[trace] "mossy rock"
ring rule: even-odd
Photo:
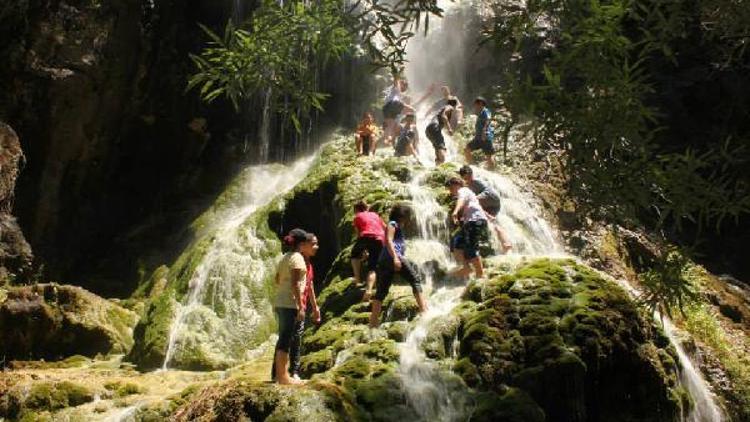
[[[460,317],[454,314],[450,314],[442,318],[437,318],[432,321],[428,327],[427,335],[421,345],[427,356],[432,359],[445,359],[453,356],[454,352],[454,346],[457,341],[458,331],[460,323]]]
[[[332,368],[335,362],[335,355],[331,349],[327,348],[315,352],[304,355],[301,359],[300,364],[300,375],[305,378],[309,378],[316,374],[324,372]]]
[[[0,305],[0,334],[3,340],[0,344],[0,355],[8,359],[39,359],[56,360],[75,355],[92,357],[98,354],[127,353],[133,345],[133,328],[139,318],[136,314],[79,287],[51,283],[8,288],[6,298]]]
[[[260,383],[245,379],[234,379],[208,387],[195,394],[194,398],[174,412],[170,419],[175,421],[216,420],[229,421],[242,420],[308,422],[351,421],[355,416],[347,412],[353,406],[341,402],[343,396],[329,394],[327,388],[321,387],[319,391],[314,384],[299,387]]]
[[[383,311],[382,320],[389,322],[405,320],[410,320],[416,317],[419,313],[419,309],[412,291],[410,287],[401,285],[395,285],[391,287],[389,294],[383,302]]]
[[[42,420],[53,420],[45,416],[46,412],[52,412],[67,408],[81,405],[93,401],[96,394],[89,388],[79,384],[67,381],[60,382],[41,382],[33,384],[28,391],[16,388],[5,392],[0,399],[0,419],[6,417],[11,419],[28,420],[40,420],[40,418],[48,418]]]
[[[155,298],[150,302],[134,331],[135,345],[126,359],[137,364],[142,369],[152,369],[161,367],[165,360],[169,336],[169,330],[176,313],[177,304],[171,292],[166,292]]]
[[[513,272],[470,284],[463,297],[475,303],[453,312],[461,317],[459,361],[453,366],[469,385],[491,390],[503,384],[522,389],[543,409],[548,419],[561,421],[586,419],[609,420],[637,420],[660,421],[673,420],[684,404],[676,399],[677,381],[673,358],[673,349],[665,348],[660,334],[653,329],[653,325],[619,286],[602,278],[593,270],[569,260],[540,259],[522,265]]]

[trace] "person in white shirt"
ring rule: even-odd
[[[479,242],[488,227],[488,218],[477,197],[472,190],[464,186],[463,180],[458,177],[453,177],[446,183],[452,195],[458,199],[451,215],[454,224],[461,226],[458,233],[451,241],[451,249],[458,262],[463,265],[453,274],[458,277],[465,278],[471,274],[473,268],[476,278],[484,277],[482,260],[479,254]]]

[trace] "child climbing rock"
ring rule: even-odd
[[[417,153],[418,143],[418,134],[415,125],[415,116],[412,112],[404,116],[403,119],[398,137],[394,146],[394,155],[398,157],[403,156],[413,156],[418,159]]]
[[[474,176],[472,168],[468,165],[463,165],[458,172],[468,188],[474,192],[480,204],[487,215],[501,243],[502,253],[507,253],[512,249],[512,245],[504,231],[495,218],[499,214],[501,207],[499,194],[485,181]]]
[[[356,285],[360,285],[362,272],[362,265],[366,255],[367,263],[366,291],[362,301],[369,301],[373,290],[376,278],[376,268],[385,240],[385,232],[386,224],[378,214],[369,210],[369,205],[363,200],[361,200],[354,205],[355,215],[353,221],[353,225],[357,233],[358,237],[352,249],[351,256],[351,262]]]
[[[362,119],[358,125],[355,134],[356,148],[359,156],[366,156],[373,155],[375,152],[377,144],[376,139],[378,129],[370,112],[365,112],[362,117]]]
[[[284,243],[289,251],[284,255],[279,263],[275,279],[276,283],[276,293],[273,303],[278,325],[278,336],[272,369],[272,379],[281,384],[294,384],[299,382],[298,377],[294,377],[297,363],[289,365],[291,356],[294,363],[299,357],[299,346],[303,330],[307,304],[308,299],[312,305],[313,321],[320,322],[320,313],[312,284],[311,266],[308,260],[318,252],[318,242],[316,236],[301,229],[292,229],[284,239]]]
[[[402,229],[411,222],[412,210],[408,206],[399,204],[393,207],[389,216],[389,222],[387,226],[385,247],[379,257],[377,268],[377,288],[375,296],[371,303],[372,307],[370,318],[370,327],[374,328],[379,326],[379,319],[382,307],[382,303],[387,296],[394,277],[397,273],[411,285],[420,313],[425,312],[427,307],[421,284],[421,277],[414,263],[405,258],[406,248],[405,241]]]
[[[447,150],[444,137],[442,132],[445,127],[450,135],[452,135],[454,126],[450,123],[458,102],[455,98],[449,98],[446,103],[435,115],[425,129],[425,133],[427,137],[431,142],[435,151],[435,160],[438,165],[445,162],[445,155]]]
[[[477,278],[483,277],[483,267],[481,258],[478,251],[480,239],[487,229],[487,217],[476,196],[472,190],[464,186],[463,180],[456,176],[448,180],[447,185],[452,195],[458,199],[451,215],[454,224],[460,225],[460,231],[451,241],[451,249],[461,266],[453,275],[463,278],[469,277],[472,267]]]
[[[494,137],[494,131],[491,120],[491,113],[487,106],[487,101],[482,97],[477,97],[473,102],[474,110],[478,115],[475,127],[475,132],[473,140],[467,144],[464,150],[465,158],[467,163],[471,164],[473,160],[472,155],[473,151],[480,149],[484,152],[488,168],[493,168],[495,164],[493,155],[494,151],[493,141]]]

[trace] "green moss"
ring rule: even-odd
[[[137,384],[127,382],[125,383],[117,381],[113,381],[104,384],[104,388],[108,390],[112,393],[115,398],[121,398],[126,397],[131,395],[142,394],[146,393],[147,391],[145,388]]]
[[[134,331],[135,345],[128,356],[128,360],[136,363],[142,368],[157,368],[161,366],[166,354],[169,330],[176,311],[176,303],[171,292],[166,292],[151,301],[142,318],[139,322]]]
[[[80,405],[94,400],[94,395],[92,391],[81,385],[66,381],[56,383],[38,383],[33,385],[22,406],[27,409],[38,410],[47,410],[52,411]]]
[[[469,385],[490,389],[505,384],[523,389],[543,408],[548,418],[557,419],[563,415],[584,414],[587,407],[594,406],[590,412],[618,418],[628,414],[631,419],[656,420],[671,420],[682,405],[678,397],[673,351],[663,347],[661,336],[655,333],[624,291],[613,283],[603,279],[595,271],[569,260],[540,259],[522,265],[513,272],[497,275],[486,281],[470,284],[463,297],[477,304],[458,309],[455,313],[461,319],[459,360],[454,367]],[[607,381],[607,376],[617,376],[619,381],[616,385]],[[652,353],[643,354],[645,344]],[[557,384],[562,388],[549,388]]]
[[[324,372],[333,367],[335,360],[335,355],[331,349],[325,348],[327,349],[320,350],[316,352],[307,354],[301,358],[300,367],[300,373],[302,377],[309,378],[316,374]]]

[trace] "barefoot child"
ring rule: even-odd
[[[474,110],[478,115],[475,127],[475,134],[473,140],[467,144],[464,150],[465,158],[468,164],[472,164],[472,152],[481,148],[485,155],[488,168],[493,168],[495,164],[493,155],[494,153],[493,141],[494,137],[494,131],[491,120],[491,114],[487,106],[487,101],[482,97],[477,97],[474,102]]]
[[[496,217],[499,213],[501,207],[499,194],[495,190],[491,188],[487,182],[474,176],[472,168],[468,165],[464,165],[459,171],[460,176],[464,181],[467,187],[475,193],[480,204],[486,213],[501,243],[502,251],[504,254],[510,251],[512,245],[501,226],[497,223]]]
[[[418,134],[415,125],[415,116],[412,112],[404,116],[402,125],[400,127],[399,135],[394,146],[394,155],[398,157],[405,156],[413,156],[418,159],[417,153],[418,143]]]
[[[375,124],[372,114],[368,112],[364,112],[362,119],[358,125],[355,133],[356,147],[359,156],[365,156],[374,155],[376,148],[376,143],[377,127]]]
[[[352,249],[351,256],[351,261],[355,282],[358,286],[361,281],[363,255],[367,252],[367,263],[366,290],[363,301],[369,301],[373,290],[376,278],[376,268],[385,240],[385,233],[386,225],[380,216],[376,213],[369,210],[369,205],[363,200],[361,200],[354,205],[355,216],[353,220],[353,225],[357,233],[358,237]]]
[[[427,306],[421,286],[421,277],[414,263],[405,258],[406,247],[402,228],[409,224],[412,210],[407,205],[395,205],[391,211],[387,227],[386,244],[378,260],[377,275],[377,291],[371,303],[372,307],[370,318],[370,327],[374,328],[379,326],[379,319],[383,302],[387,296],[394,277],[397,273],[411,285],[420,313],[426,312]]]
[[[451,215],[454,225],[462,224],[459,233],[451,240],[451,248],[457,261],[463,265],[454,275],[466,279],[471,273],[472,266],[477,279],[483,277],[483,265],[478,251],[480,239],[487,228],[487,217],[476,196],[470,189],[464,186],[463,180],[457,177],[453,177],[446,183],[453,196],[457,198],[456,204]]]
[[[432,119],[425,129],[425,133],[427,137],[431,142],[435,151],[436,164],[439,165],[445,162],[445,155],[447,150],[444,137],[442,131],[445,127],[450,135],[452,135],[454,127],[451,123],[452,116],[456,113],[455,107],[459,104],[455,98],[450,98],[442,108],[437,113]]]
[[[312,286],[312,279],[308,282],[308,267],[307,260],[316,254],[318,247],[317,238],[312,233],[308,233],[301,229],[293,229],[284,239],[284,243],[290,250],[284,255],[279,263],[276,275],[276,294],[273,303],[278,325],[278,338],[276,346],[272,371],[272,379],[279,384],[294,384],[299,382],[296,377],[290,377],[290,373],[295,370],[294,365],[290,365],[290,352],[299,355],[299,337],[303,330],[308,297],[313,305],[313,320],[319,323],[320,313]]]

